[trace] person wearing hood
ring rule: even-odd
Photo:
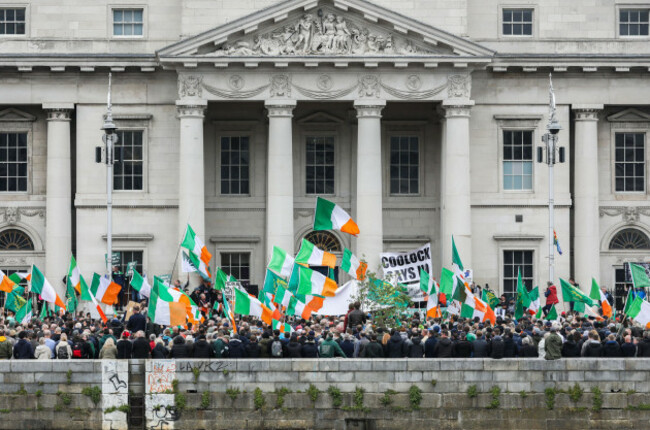
[[[384,358],[384,350],[382,346],[378,343],[377,339],[377,335],[373,334],[372,333],[370,341],[366,345],[361,352],[361,358]]]
[[[407,347],[406,353],[406,357],[411,358],[423,358],[424,354],[424,346],[422,342],[422,339],[416,331],[413,335]]]
[[[249,342],[245,346],[246,354],[247,358],[260,358],[261,352],[261,348],[257,340],[257,335],[251,335]],[[300,358],[300,355],[296,356]]]
[[[172,341],[172,345],[171,349],[169,353],[169,358],[189,358],[190,354],[184,339],[182,335],[179,334],[174,337]]]
[[[212,343],[212,347],[214,351],[214,356],[217,358],[228,358],[229,352],[228,343],[223,332],[219,331],[216,338]]]
[[[331,332],[329,332],[325,340],[323,340],[319,346],[319,353],[320,357],[325,358],[333,358],[337,356],[347,358],[344,352],[341,348],[339,344],[333,340],[333,336]]]
[[[472,356],[473,344],[467,340],[467,336],[464,332],[460,334],[459,339],[454,345],[454,357],[463,358],[469,358]]]
[[[562,348],[562,338],[557,334],[557,330],[555,326],[551,327],[549,335],[545,339],[545,360],[556,360],[561,358],[562,356],[561,352]]]
[[[5,336],[4,330],[0,330],[0,360],[7,360],[12,358],[13,352],[13,348],[11,342]]]
[[[614,334],[609,334],[605,342],[602,349],[602,357],[615,358],[622,356],[621,352],[621,348],[616,339]]]
[[[13,351],[13,355],[15,359],[33,359],[34,355],[31,344],[28,340],[26,340],[27,335],[26,331],[22,330],[18,335],[19,339],[14,346]]]
[[[504,358],[512,358],[516,357],[518,352],[518,348],[517,344],[513,338],[513,334],[507,329],[503,337],[504,343]]]
[[[105,340],[99,354],[99,359],[116,359],[118,352],[113,339],[110,337]]]
[[[596,330],[592,330],[588,335],[588,339],[583,343],[581,351],[581,357],[600,357],[602,354],[602,346],[599,340],[599,336]]]
[[[581,336],[577,331],[571,335],[567,335],[567,340],[563,343],[561,352],[563,357],[567,358],[576,357],[580,357],[580,349],[577,343],[581,340]]]
[[[229,357],[232,359],[246,358],[246,351],[243,343],[238,334],[234,334],[230,340],[229,345]]]
[[[214,351],[212,347],[207,343],[206,339],[204,334],[199,335],[197,340],[194,344],[193,350],[192,354],[193,358],[214,358]]]
[[[156,338],[154,347],[152,350],[152,359],[163,359],[167,358],[168,354],[168,351],[164,344],[164,341],[160,338]]]
[[[302,354],[301,352],[302,346],[298,340],[298,336],[294,333],[292,334],[289,342],[286,347],[286,353],[285,357],[290,358],[301,358]]]
[[[441,358],[453,358],[453,352],[454,346],[449,336],[449,332],[446,330],[441,330],[441,337],[436,344],[434,350],[434,357]]]
[[[495,359],[500,359],[504,358],[505,350],[505,343],[502,338],[498,329],[494,331],[495,334],[488,345],[488,357]]]
[[[319,356],[318,348],[315,343],[314,335],[308,335],[306,340],[304,344],[302,344],[301,349],[301,358],[318,358]]]
[[[51,351],[49,347],[45,344],[45,339],[46,338],[42,337],[38,340],[39,344],[36,348],[34,352],[35,359],[40,360],[47,360],[51,359]]]
[[[385,346],[385,358],[403,358],[404,341],[401,335],[397,330],[393,329],[391,332],[391,335]]]
[[[435,347],[438,341],[438,339],[435,333],[435,331],[432,331],[431,333],[424,343],[425,354],[425,358],[433,358],[435,357],[434,353]]]

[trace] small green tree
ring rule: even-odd
[[[377,273],[382,270],[379,266],[377,272],[372,272],[368,271],[364,280],[358,282],[358,288],[357,293],[352,295],[352,299],[360,303],[363,310],[372,312],[373,320],[376,325],[393,327],[401,325],[401,314],[411,303],[406,286],[398,283],[393,277],[389,275],[383,278],[378,276]]]

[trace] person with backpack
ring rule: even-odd
[[[279,337],[279,333],[275,333],[273,340],[269,344],[269,350],[271,358],[281,358],[285,355],[284,352],[284,346],[282,342]]]
[[[67,335],[64,333],[62,333],[58,342],[55,348],[56,355],[56,359],[67,360],[72,358],[72,350],[68,341]]]
[[[86,335],[77,335],[74,339],[72,347],[72,359],[88,359],[93,357],[93,355],[91,347],[86,340]]]

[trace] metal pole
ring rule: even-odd
[[[107,101],[107,112],[103,127],[104,133],[102,138],[105,144],[105,162],[107,167],[106,176],[107,204],[107,246],[106,263],[107,275],[110,276],[112,263],[112,197],[113,175],[114,153],[114,145],[118,140],[118,136],[115,134],[116,128],[112,118],[111,89],[111,72],[109,75]]]
[[[547,154],[549,170],[549,237],[549,281],[554,283],[554,207],[554,165],[555,143],[555,135],[547,134]]]

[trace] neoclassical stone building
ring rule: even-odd
[[[514,3],[498,0],[142,0],[137,2],[7,0],[0,5],[0,268],[7,271],[24,269],[35,262],[59,288],[73,252],[84,274],[102,270],[106,244],[106,169],[95,162],[94,149],[102,143],[108,73],[113,72],[113,113],[125,159],[114,172],[114,250],[120,253],[121,264],[135,260],[151,274],[170,273],[186,223],[190,223],[215,255],[213,262],[252,284],[261,284],[270,248],[275,244],[294,252],[305,235],[337,253],[347,246],[377,267],[379,251],[404,251],[432,242],[434,272],[451,263],[451,235],[455,239],[466,266],[473,268],[476,280],[500,291],[513,292],[516,268],[521,265],[527,284],[544,286],[547,280],[548,236],[548,167],[534,159],[548,120],[548,75],[552,72],[567,162],[555,167],[555,226],[564,254],[556,257],[556,275],[574,278],[587,289],[592,276],[611,289],[625,285],[623,262],[650,260],[650,216],[647,137],[650,126],[650,47],[648,29],[650,3],[636,0],[524,0]],[[335,201],[351,213],[362,229],[359,238],[311,232],[315,195]]]

